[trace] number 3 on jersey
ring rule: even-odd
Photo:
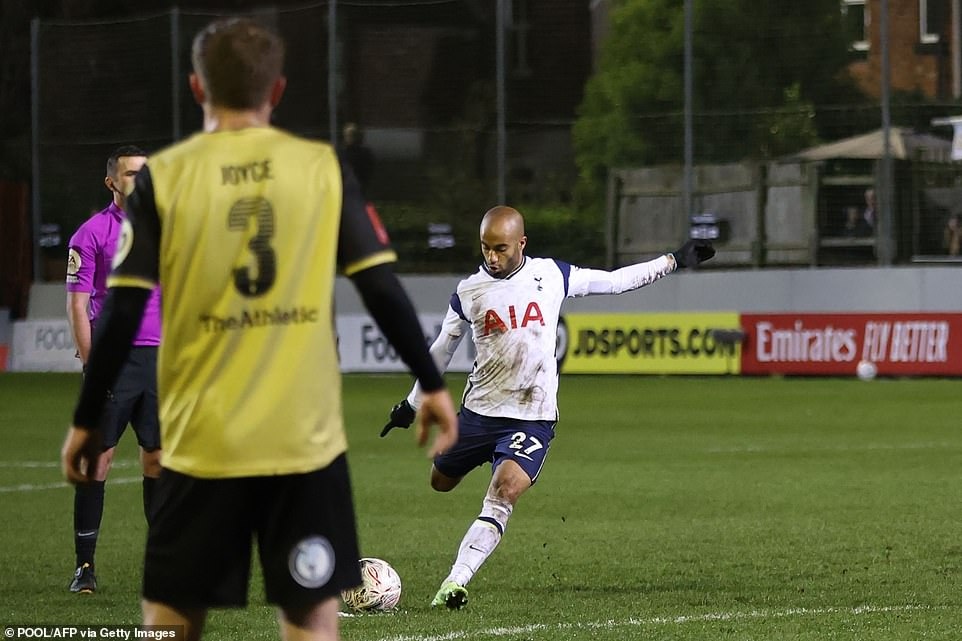
[[[252,278],[250,266],[234,267],[233,272],[234,286],[240,294],[246,297],[257,297],[265,294],[273,286],[276,276],[276,255],[270,243],[274,233],[274,213],[270,201],[260,197],[240,199],[234,203],[228,215],[228,228],[233,231],[246,232],[252,222],[255,226],[255,232],[248,243],[248,247],[253,254],[256,261],[256,269]]]
[[[510,449],[517,450],[514,454],[529,460],[533,460],[531,456],[532,453],[544,447],[540,440],[533,436],[530,436],[523,432],[517,432],[511,435],[511,442]],[[532,444],[525,447],[526,440]]]

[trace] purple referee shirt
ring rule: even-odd
[[[93,215],[79,227],[70,240],[68,248],[68,259],[66,283],[67,292],[90,293],[89,317],[92,327],[100,314],[107,295],[107,280],[112,268],[112,263],[125,214],[113,201],[107,208]],[[160,343],[161,329],[160,292],[159,287],[153,290],[147,304],[141,324],[133,342],[134,346],[156,346]]]

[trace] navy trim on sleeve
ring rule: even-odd
[[[450,306],[457,314],[461,319],[467,322],[469,321],[465,316],[463,310],[460,299],[456,291],[455,293],[452,294],[450,301]]]
[[[569,281],[571,266],[569,263],[557,259],[553,259],[556,265],[559,269],[563,277],[564,287],[564,293],[566,297],[568,295],[569,287]]]

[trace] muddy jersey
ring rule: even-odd
[[[672,272],[675,268],[674,258],[663,256],[656,259],[610,272],[577,267],[556,259],[525,257],[521,265],[506,278],[494,278],[482,267],[475,273],[460,282],[451,300],[438,337],[430,349],[441,369],[446,367],[462,338],[470,331],[478,356],[468,377],[462,400],[463,406],[482,416],[512,418],[526,420],[558,420],[557,396],[558,380],[555,352],[559,316],[565,298],[601,294],[616,294],[642,287]],[[413,406],[418,407],[419,390],[416,385],[407,399]]]

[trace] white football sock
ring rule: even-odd
[[[461,586],[466,585],[494,550],[500,541],[513,508],[508,501],[486,496],[479,516],[471,525],[462,540],[457,557],[446,580],[454,582]]]

